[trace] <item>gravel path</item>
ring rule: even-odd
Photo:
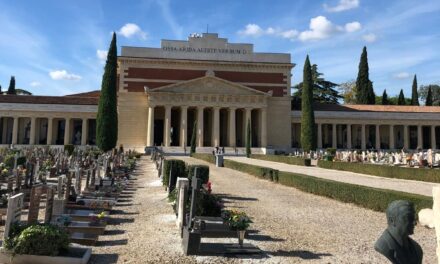
[[[270,167],[282,171],[298,173],[321,178],[337,181],[383,189],[395,190],[409,193],[413,193],[432,197],[432,186],[437,186],[440,184],[425,182],[388,178],[356,173],[337,170],[325,169],[317,167],[310,167],[291,165],[283,163],[247,158],[245,157],[228,157],[226,159],[234,160],[239,162],[251,164],[256,164],[260,166]]]
[[[351,204],[346,204],[330,199],[302,192],[294,188],[284,186],[256,178],[256,177],[226,168],[218,168],[203,161],[185,157],[173,157],[182,159],[189,163],[203,164],[210,165],[210,171],[213,193],[223,195],[226,207],[242,209],[254,218],[251,230],[256,230],[247,241],[257,246],[265,252],[265,256],[261,259],[247,259],[233,260],[248,263],[388,263],[382,256],[374,251],[373,245],[386,226],[385,214],[361,208]],[[434,230],[416,226],[414,239],[419,242],[424,251],[424,263],[436,263],[435,249],[436,243]],[[262,161],[257,160],[257,164],[262,165]]]

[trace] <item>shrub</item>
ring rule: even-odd
[[[54,256],[59,255],[61,250],[67,250],[69,241],[68,233],[64,230],[56,226],[52,225],[31,225],[23,230],[18,234],[14,237],[8,239],[13,239],[13,243],[8,243],[9,246],[14,246],[10,248],[14,254],[43,255]]]
[[[230,160],[225,160],[224,165],[225,167],[247,173],[257,177],[262,178],[268,179],[274,181],[278,181],[278,170],[272,169],[273,168],[264,167],[253,165],[242,163]]]
[[[65,146],[64,144],[64,150],[67,151],[69,156],[71,156],[73,154],[74,150],[74,145],[70,144],[66,144]]]
[[[383,165],[365,164],[359,163],[337,162],[333,162],[329,161],[319,160],[317,165],[322,168],[332,169],[346,171],[390,178],[397,178],[401,179],[422,181],[440,183],[440,170],[435,169],[415,168],[409,168],[389,166]]]
[[[11,169],[13,169],[15,160],[15,158],[13,154],[10,154],[6,156],[4,162],[4,163],[6,166],[7,167]]]
[[[191,180],[194,175],[194,172],[195,168],[198,168],[198,178],[201,179],[201,184],[207,184],[209,180],[209,166],[205,165],[188,165],[187,163],[186,168],[186,176]]]
[[[216,217],[220,217],[221,215],[221,211],[223,207],[223,205],[220,198],[215,195],[203,191],[199,194],[198,198],[199,202],[198,203],[198,207],[196,211],[196,215],[205,216]]]
[[[194,153],[191,157],[198,159],[200,159],[210,163],[215,164],[215,156],[211,154],[207,154]]]
[[[177,176],[174,178],[180,177],[184,177],[186,176],[185,171],[185,165],[184,161],[175,159],[171,159],[167,160],[165,158],[164,163],[163,182],[164,187],[169,185],[170,168],[171,169],[172,167],[172,172],[173,176]],[[175,187],[175,182],[171,184]]]
[[[19,158],[18,156],[17,162],[17,166],[21,165],[25,165],[26,161],[26,157],[24,156],[20,156]]]
[[[307,158],[297,157],[286,156],[278,155],[258,155],[255,154],[251,155],[251,158],[276,162],[279,162],[293,165],[306,166],[311,166],[311,159]]]

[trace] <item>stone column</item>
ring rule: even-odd
[[[245,108],[244,114],[245,114],[243,130],[243,138],[242,136],[244,143],[243,141],[243,146],[246,146],[246,140],[247,128],[248,120],[250,120],[250,124],[252,127],[251,114],[252,109],[250,108]],[[252,129],[251,132],[252,134]],[[251,141],[252,143],[252,140]]]
[[[187,113],[188,107],[186,106],[181,106],[181,120],[180,131],[181,129],[180,136],[180,146],[183,147],[187,146],[188,145],[187,138],[187,133],[188,129],[187,124]]]
[[[31,121],[30,134],[29,144],[32,145],[36,144],[35,143],[36,125],[36,119],[35,117],[31,117]]]
[[[404,147],[407,151],[409,148],[409,130],[408,132],[409,128],[408,125],[404,125]]]
[[[171,126],[171,107],[170,105],[166,105],[165,107],[165,111],[164,126],[165,127],[164,132],[164,144],[167,148],[168,147],[170,146],[171,136],[170,132]]]
[[[47,135],[47,145],[52,145],[53,139],[52,141],[53,133],[53,118],[48,118],[48,122]]]
[[[236,145],[236,108],[231,108],[233,107],[229,108],[229,147],[235,147]]]
[[[155,107],[154,105],[150,105],[148,108],[148,118],[147,123],[148,121],[147,128],[147,146],[154,146],[154,115]]]
[[[436,126],[434,125],[432,126],[431,127],[431,147],[433,150],[437,148],[436,139]]]
[[[259,147],[267,147],[267,113],[266,108],[261,108],[261,125],[260,123],[261,129],[261,146]]]
[[[320,150],[322,147],[322,124],[320,123],[317,124],[318,129],[317,136],[317,146]]]
[[[87,118],[83,118],[85,119],[82,119],[82,126],[81,141],[81,145],[87,145],[87,141],[88,127],[87,128],[88,123],[88,119]]]
[[[70,124],[71,120],[70,118],[66,118],[65,121],[64,139],[64,145],[70,144]]]
[[[18,140],[18,121],[19,121],[18,117],[12,117],[14,118],[13,122],[12,139],[12,144],[17,144]]]
[[[376,128],[375,134],[376,134],[375,139],[376,143],[375,141],[375,147],[378,151],[379,150],[381,146],[380,145],[381,142],[380,137],[380,125],[376,125],[375,129]]]
[[[365,124],[361,124],[361,147],[364,151],[366,148],[366,126]]]
[[[198,142],[197,146],[199,147],[203,147],[203,142],[204,130],[203,123],[204,111],[204,107],[202,106],[198,106],[197,109],[198,118],[197,119],[197,140]]]
[[[347,124],[346,127],[347,125],[347,149],[351,149],[352,147],[352,131],[351,124]]]
[[[422,127],[423,126],[419,125],[417,127],[417,147],[419,148],[423,148],[423,138]]]
[[[213,138],[212,136],[213,145],[214,147],[220,145],[220,116],[219,118],[220,112],[220,108],[218,107],[214,107],[213,110],[213,128],[212,126],[213,132]]]
[[[332,124],[332,146],[333,148],[337,148],[337,124]]]
[[[394,125],[389,125],[389,148],[391,149],[395,149],[395,145],[394,132]]]

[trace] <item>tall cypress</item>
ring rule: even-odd
[[[382,105],[388,105],[390,104],[388,98],[386,91],[386,89],[385,89],[382,96]]]
[[[313,105],[313,82],[310,63],[308,54],[304,63],[303,75],[303,79],[302,100],[301,104],[302,108],[301,119],[301,146],[304,151],[308,151],[315,150],[316,148],[315,120],[314,116]]]
[[[3,94],[2,90],[2,86],[0,84],[0,95]]]
[[[192,156],[195,152],[196,154],[196,144],[197,128],[197,119],[194,123],[192,132],[190,146],[191,146],[190,149],[190,156]]]
[[[367,94],[368,104],[374,105],[376,100],[374,99],[376,99],[376,95],[375,95],[373,87],[373,84],[369,79],[368,83],[368,87]]]
[[[251,128],[250,119],[248,119],[247,122],[246,139],[246,157],[248,157],[249,158],[251,154]]]
[[[367,50],[365,46],[364,47],[361,56],[359,66],[358,74],[356,82],[356,87],[357,91],[356,98],[357,104],[371,104],[371,96],[372,84],[370,84],[369,77],[369,68],[368,63]]]
[[[397,103],[399,105],[406,105],[405,97],[404,96],[403,89],[400,90],[402,91],[400,91]]]
[[[11,76],[9,87],[7,93],[7,94],[14,95],[16,94],[15,83],[15,77],[13,76]]]
[[[118,134],[117,98],[117,54],[116,35],[114,32],[108,52],[101,87],[101,93],[99,101],[96,126],[96,140],[99,148],[104,151],[108,151],[112,149],[116,146]]]
[[[428,87],[428,91],[427,93],[425,105],[428,106],[432,106],[432,93],[431,86]]]
[[[419,105],[418,95],[417,86],[418,86],[417,83],[417,78],[415,74],[414,77],[412,87],[411,106],[412,105],[420,106]]]

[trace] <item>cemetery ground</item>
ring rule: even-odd
[[[181,248],[181,240],[175,225],[175,217],[171,208],[166,201],[166,195],[158,179],[153,165],[147,162],[148,168],[145,174],[145,188],[139,192],[148,192],[143,203],[149,204],[147,212],[150,216],[144,220],[158,228],[145,225],[151,233],[149,237],[139,237],[134,239],[146,239],[145,250],[134,250],[136,255],[144,255],[148,261],[179,263],[184,261],[206,263],[387,263],[383,256],[376,252],[373,247],[375,242],[387,225],[384,213],[374,211],[303,192],[293,188],[284,186],[243,173],[226,168],[218,168],[206,162],[187,157],[176,156],[167,158],[183,159],[186,163],[209,165],[213,193],[222,197],[226,208],[242,210],[252,217],[253,223],[250,228],[245,242],[250,243],[260,248],[263,253],[259,256],[250,256],[212,257],[205,256],[191,257],[184,257]],[[421,245],[424,251],[424,263],[436,263],[435,251],[436,245],[435,230],[416,225],[415,233],[412,237]],[[137,224],[139,234],[143,234],[144,222]],[[220,240],[228,242],[231,240]]]

